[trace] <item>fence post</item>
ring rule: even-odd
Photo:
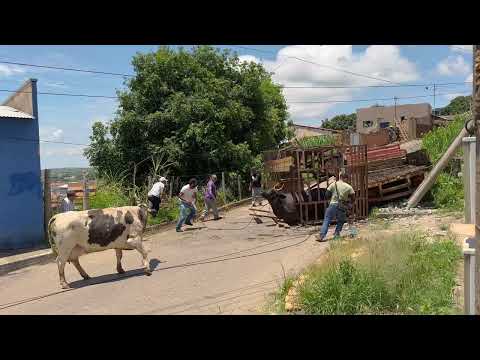
[[[225,191],[225,179],[224,172],[221,173],[222,177],[222,190],[225,194],[226,189]]]
[[[45,240],[47,243],[49,242],[48,237],[48,223],[51,217],[51,193],[50,184],[49,169],[43,169],[44,187],[43,191],[44,195],[44,232]]]
[[[241,191],[241,181],[240,177],[242,176],[238,175],[237,178],[238,186],[239,202],[242,198]]]
[[[89,208],[89,203],[88,186],[88,182],[85,172],[83,175],[83,210],[88,210]]]

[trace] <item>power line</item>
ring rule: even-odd
[[[295,88],[302,89],[313,89],[317,88],[322,89],[348,89],[353,88],[351,89],[360,88],[388,88],[411,87],[429,87],[434,85],[437,86],[461,85],[473,84],[471,82],[453,82],[451,83],[437,83],[415,84],[391,85],[376,85],[354,86],[287,86],[281,85],[282,88],[295,89]]]
[[[389,83],[394,84],[401,85],[398,83],[385,79],[359,73],[353,72],[343,69],[328,65],[322,64],[308,60],[295,56],[282,55],[278,55],[276,52],[248,47],[242,46],[232,46],[231,47],[239,48],[254,51],[267,53],[276,55],[280,57],[284,57],[293,59],[307,63],[331,69],[337,71],[349,74],[354,76],[361,77]]]
[[[306,104],[313,103],[311,104],[320,103],[345,103],[360,102],[381,101],[385,101],[397,99],[397,100],[404,99],[425,98],[435,96],[432,94],[428,94],[430,95],[423,95],[404,97],[399,97],[379,98],[361,99],[343,100],[321,101],[287,101],[288,104]],[[459,92],[461,93],[455,92],[457,93],[442,93],[436,94],[436,96],[445,95],[453,95],[467,93],[471,93],[469,92]]]
[[[0,61],[1,64],[6,64],[22,66],[31,67],[41,68],[45,68],[57,70],[70,71],[86,73],[100,74],[105,75],[109,75],[127,77],[134,77],[134,75],[128,74],[116,73],[93,70],[74,68],[62,67],[43,65],[25,63],[8,61]]]
[[[64,96],[77,97],[99,98],[118,99],[118,97],[116,96],[97,95],[81,94],[64,93],[44,92],[37,92],[37,94],[42,95]],[[26,93],[30,94],[33,92],[24,91],[20,91],[5,89],[0,89],[0,92],[21,93]]]
[[[462,51],[463,52],[467,52],[472,53],[473,51],[473,50],[460,47],[454,45],[450,45],[450,47],[458,49]]]

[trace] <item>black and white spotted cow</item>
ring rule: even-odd
[[[111,249],[115,249],[117,261],[117,273],[124,273],[121,263],[122,250],[137,250],[142,256],[144,269],[147,275],[151,274],[147,257],[147,253],[142,244],[142,238],[146,225],[148,212],[146,206],[132,206],[75,212],[73,211],[55,215],[49,222],[48,227],[49,236],[52,247],[57,256],[56,261],[58,266],[61,288],[69,288],[65,278],[64,269],[67,261],[72,263],[84,279],[90,278],[79,263],[79,257],[83,254]]]

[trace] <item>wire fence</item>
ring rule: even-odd
[[[90,178],[85,175],[82,181],[73,181],[66,179],[54,179],[50,174],[51,170],[42,170],[42,179],[44,195],[45,229],[51,217],[61,211],[61,205],[68,192],[75,192],[73,202],[76,211],[131,205],[136,205],[137,200],[133,198],[118,186],[106,183],[101,179]],[[196,204],[199,214],[204,210],[204,199],[209,179],[211,174],[194,174],[192,175],[166,176],[167,184],[161,196],[161,208],[156,218],[149,218],[150,225],[171,221],[178,217],[178,207],[179,203],[178,196],[183,186],[187,185],[192,178],[197,179],[197,200]],[[222,206],[246,199],[251,197],[250,187],[250,179],[236,172],[225,172],[216,173],[217,179],[216,183],[217,191],[217,206]],[[148,178],[148,184],[142,185],[140,201],[147,203],[147,192],[158,179]]]

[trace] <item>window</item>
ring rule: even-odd
[[[388,128],[390,124],[389,122],[380,122],[380,128]]]
[[[363,126],[364,128],[368,128],[373,126],[373,122],[371,121],[363,121]]]

